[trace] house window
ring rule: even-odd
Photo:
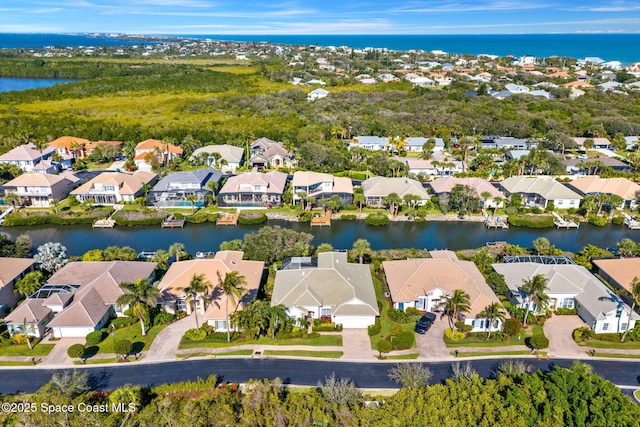
[[[226,320],[216,320],[214,325],[214,329],[217,330],[227,330],[227,325]]]
[[[485,324],[484,326],[485,321],[484,320],[480,320],[478,323],[478,328],[483,329],[485,328]]]
[[[609,323],[604,323],[602,327],[602,330],[605,331],[609,330]]]
[[[422,297],[420,297],[418,303],[418,309],[426,310],[427,304],[427,299]]]
[[[626,323],[622,323],[620,326],[620,331],[626,331],[628,324]]]
[[[398,309],[402,311],[404,311],[404,302],[399,302],[398,305]]]
[[[574,307],[574,299],[572,298],[564,298],[560,304],[561,309],[562,308],[569,309],[573,309]]]
[[[186,311],[186,303],[185,299],[178,299],[176,302],[176,309],[180,311]]]
[[[104,186],[104,190],[107,191],[115,191],[115,187],[113,186]]]
[[[321,317],[330,317],[332,315],[331,308],[322,308],[321,311]]]

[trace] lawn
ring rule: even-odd
[[[640,342],[636,341],[627,341],[623,343],[619,342],[615,342],[599,340],[589,340],[583,343],[578,343],[579,345],[587,347],[598,348],[624,349],[640,349]]]
[[[0,364],[0,366],[34,366],[34,363],[30,362],[31,361],[26,362],[20,361],[1,361]]]
[[[114,350],[113,346],[115,341],[122,340],[130,340],[133,344],[133,354],[144,350],[148,350],[152,342],[160,331],[164,329],[167,325],[158,325],[149,329],[146,336],[142,336],[141,331],[140,323],[136,323],[130,326],[115,330],[113,338],[110,333],[101,343],[96,346],[91,346],[87,347],[88,354],[113,354]]]
[[[311,338],[273,339],[265,337],[261,337],[256,340],[238,340],[230,342],[213,342],[204,340],[202,341],[189,341],[183,337],[180,344],[179,349],[198,348],[220,348],[231,347],[255,344],[264,345],[286,346],[291,345],[318,346],[342,346],[342,335],[322,335],[316,338]]]
[[[189,353],[180,353],[175,356],[180,359],[185,359],[195,357],[210,357],[233,356],[249,356],[253,354],[253,350],[249,349],[247,350],[234,350],[226,352],[216,353],[207,352]]]
[[[419,357],[419,353],[410,353],[410,354],[386,356],[387,361],[388,360],[415,360]]]
[[[525,342],[526,337],[537,335],[544,335],[543,328],[538,325],[531,325],[526,329],[522,329],[518,336],[512,336],[510,341],[495,340],[493,337],[488,340],[486,338],[476,337],[468,337],[460,341],[453,341],[444,337],[445,344],[448,348],[465,347],[504,347],[522,345],[526,345]]]
[[[518,351],[509,351],[487,352],[458,352],[457,356],[455,352],[451,352],[451,355],[459,358],[466,357],[490,356],[507,355],[532,355],[531,351],[527,350],[520,350]],[[546,355],[546,352],[538,352],[537,355]]]
[[[591,352],[587,352],[588,355],[594,357],[611,358],[632,359],[640,359],[640,354],[622,354],[616,353],[598,352],[596,351],[592,356]]]
[[[0,356],[47,356],[53,348],[55,344],[36,344],[31,351],[26,343],[22,345],[13,345],[4,347],[0,347]]]
[[[342,357],[343,352],[339,351],[318,351],[296,350],[265,350],[264,353],[265,356],[288,356],[305,357],[328,358],[334,358],[334,359]]]

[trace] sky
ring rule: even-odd
[[[309,0],[305,1],[225,0],[3,0],[0,4],[0,33],[73,33],[82,32],[153,34],[247,34],[532,34],[555,33],[640,33],[640,1],[582,0],[504,0],[500,1],[440,0],[433,1],[405,0]]]

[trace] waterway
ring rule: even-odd
[[[267,224],[311,233],[314,237],[312,244],[330,243],[337,249],[351,248],[355,240],[363,238],[369,241],[373,249],[406,248],[442,249],[446,248],[454,250],[484,246],[487,241],[505,241],[525,247],[531,247],[533,239],[544,236],[554,245],[566,251],[576,252],[588,244],[612,248],[625,237],[640,241],[640,231],[631,231],[621,225],[608,225],[603,228],[581,223],[580,230],[533,229],[512,227],[506,230],[486,230],[482,223],[458,222],[427,222],[423,223],[401,222],[381,227],[368,226],[362,221],[332,221],[332,227],[310,227],[308,223],[297,223],[271,219]],[[166,249],[173,243],[182,242],[190,254],[199,251],[217,251],[221,242],[236,239],[242,239],[245,234],[258,231],[261,225],[245,226],[217,226],[211,223],[199,224],[186,224],[183,229],[163,229],[159,226],[129,227],[116,227],[112,229],[93,229],[89,226],[46,226],[0,227],[0,232],[5,232],[15,237],[24,233],[31,238],[34,247],[50,241],[59,242],[66,246],[70,255],[80,255],[90,249],[103,248],[112,245],[133,247],[136,251]]]
[[[0,92],[21,91],[29,89],[48,87],[58,84],[64,84],[79,81],[77,80],[47,79],[38,79],[16,78],[8,78],[2,77],[0,80]]]

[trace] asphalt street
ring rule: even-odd
[[[222,380],[235,383],[243,383],[252,378],[264,378],[273,379],[278,377],[288,384],[313,386],[334,372],[337,377],[350,378],[361,388],[395,388],[399,386],[388,378],[388,371],[394,365],[386,363],[353,363],[328,361],[281,359],[213,359],[158,363],[122,364],[105,367],[81,367],[89,371],[91,387],[96,390],[110,390],[126,384],[148,386],[204,378],[214,373]],[[32,369],[0,369],[0,393],[11,394],[22,392],[32,393],[49,381],[56,369],[30,368]],[[639,387],[640,383],[640,363],[629,361],[594,360],[585,360],[593,366],[595,372],[617,385]],[[434,373],[430,383],[437,383],[443,381],[450,376],[451,362],[424,363]],[[491,376],[497,365],[505,359],[485,359],[470,361],[478,373],[485,377]],[[574,361],[565,359],[543,360],[528,359],[524,362],[531,364],[535,369],[550,370],[555,365],[567,367]]]

